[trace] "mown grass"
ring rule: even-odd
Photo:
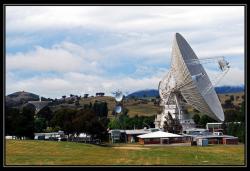
[[[244,165],[244,145],[211,145],[206,147],[186,146],[169,146],[145,147],[151,149],[117,149],[110,147],[105,147],[81,143],[67,142],[37,141],[33,140],[6,140],[6,165]]]

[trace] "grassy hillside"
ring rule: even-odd
[[[238,92],[240,93],[235,93],[219,94],[218,96],[222,104],[224,104],[226,100],[230,99],[231,97],[232,95],[233,97],[232,103],[237,106],[241,104],[244,100],[244,94],[246,93],[242,92]]]
[[[155,115],[161,111],[162,107],[156,105],[152,102],[150,97],[145,97],[142,101],[137,99],[137,100],[132,98],[123,101],[123,106],[129,110],[128,114],[131,118],[132,117],[136,115],[141,116],[151,116]],[[114,109],[116,103],[114,98],[109,96],[104,96],[102,97],[98,96],[100,97],[95,97],[81,98],[79,102],[81,106],[76,106],[73,100],[72,105],[67,102],[57,105],[50,105],[51,111],[55,111],[61,108],[70,108],[79,109],[83,108],[84,104],[88,104],[92,103],[92,106],[95,102],[96,101],[100,101],[107,102],[109,111],[108,113],[108,117],[112,117],[112,112]],[[18,92],[11,94],[6,97],[6,104],[7,106],[14,105],[20,105],[29,100],[38,100],[38,96],[34,94],[26,92]],[[225,101],[229,99],[233,99],[232,102],[235,106],[239,106],[242,102],[244,99],[244,92],[239,92],[241,93],[236,93],[218,94],[218,96],[222,104],[225,104]],[[193,108],[189,105],[187,109],[191,114],[193,112]]]
[[[104,147],[81,143],[65,142],[61,142],[26,140],[6,140],[6,164],[9,165],[244,165],[244,145],[210,145],[206,147],[186,146],[158,146],[128,145],[117,147]]]
[[[114,98],[109,96],[105,96],[101,97],[102,96],[99,96],[95,97],[89,97],[84,99],[82,98],[79,103],[83,106],[84,104],[88,104],[92,103],[92,106],[95,102],[96,101],[106,102],[108,105],[108,109],[109,109],[108,113],[108,117],[111,117],[112,115],[112,110],[114,109],[115,105],[115,100]]]
[[[160,108],[159,106],[155,106],[153,102],[147,102],[147,104],[144,103],[138,100],[130,99],[128,100],[124,100],[123,102],[123,106],[129,110],[129,111],[128,115],[132,117],[136,115],[141,116],[150,116],[155,115]],[[112,111],[114,108],[116,104],[115,99],[112,97],[108,96],[105,96],[101,97],[90,97],[85,99],[81,99],[80,101],[80,105],[88,104],[91,102],[93,105],[95,101],[100,101],[107,102],[109,111],[108,114],[109,117],[112,117]]]
[[[161,109],[161,107],[159,106],[154,105],[154,103],[152,102],[148,102],[145,104],[146,103],[137,102],[133,100],[131,100],[123,105],[125,105],[125,106],[129,111],[129,116],[133,117],[134,116],[136,115],[141,116],[149,116],[156,115]]]
[[[129,110],[128,114],[131,118],[132,117],[136,115],[141,116],[151,116],[155,115],[161,111],[161,107],[156,105],[148,99],[148,102],[133,99],[123,100],[123,106]],[[95,102],[96,101],[100,101],[107,102],[109,111],[108,113],[108,117],[112,117],[112,112],[114,108],[116,103],[114,98],[109,96],[105,96],[101,97],[94,97],[82,98],[79,102],[81,107],[82,105],[82,108],[84,104],[88,104],[92,103],[92,106]],[[241,104],[243,100],[244,92],[240,92],[242,93],[221,94],[218,95],[219,98],[222,104],[224,104],[226,100],[232,98],[231,95],[235,99],[231,102],[238,107],[240,103]],[[60,108],[76,108],[75,104],[69,104],[65,103],[52,107],[51,106],[52,110],[56,110]],[[187,109],[192,114],[193,110],[192,106],[188,105]]]

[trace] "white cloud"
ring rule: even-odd
[[[145,77],[134,78],[134,77],[127,76],[116,78],[110,78],[101,76],[93,75],[89,75],[76,72],[71,72],[63,74],[60,78],[38,77],[22,80],[15,80],[14,76],[10,74],[6,75],[8,76],[7,82],[9,82],[8,86],[8,90],[7,94],[10,93],[23,90],[39,94],[44,96],[53,98],[58,97],[65,95],[75,94],[82,95],[86,93],[93,95],[97,92],[104,92],[108,95],[111,95],[112,92],[119,89],[125,92],[133,92],[138,90],[149,89],[157,89],[159,82],[168,71],[160,69],[156,74],[151,76]],[[235,85],[244,84],[244,70],[236,68],[231,68],[224,78],[220,80],[219,84],[216,86],[223,85]],[[219,73],[212,70],[206,70],[211,80],[213,80]]]
[[[213,70],[206,70],[208,75],[209,75],[210,80],[214,83],[216,82],[217,84],[215,86],[232,85],[243,85],[245,80],[244,79],[244,73],[245,75],[244,69],[240,69],[240,68],[235,67],[233,68],[229,68],[229,70],[222,78],[221,76],[223,75],[222,72]],[[222,79],[217,79],[220,78]]]
[[[127,7],[121,6],[55,6],[41,6],[37,7],[31,6],[6,6],[7,25],[7,29],[14,31],[29,29],[33,30],[54,29],[61,29],[79,27],[91,28],[107,30],[144,31],[158,31],[161,29],[174,30],[181,28],[199,28],[204,26],[207,27],[213,23],[218,24],[230,20],[236,20],[244,15],[243,6],[218,6],[220,7],[209,6],[132,6]]]
[[[8,89],[7,94],[10,93],[23,90],[39,94],[44,96],[53,98],[57,97],[61,97],[61,96],[66,94],[68,96],[71,94],[75,94],[82,95],[86,93],[93,95],[97,92],[101,91],[106,93],[107,95],[111,95],[112,92],[118,89],[122,90],[124,92],[132,92],[136,90],[151,88],[157,88],[159,82],[161,77],[152,76],[152,77],[145,78],[139,79],[141,78],[133,78],[129,77],[115,78],[111,79],[100,76],[91,75],[87,75],[79,73],[72,72],[64,74],[61,78],[45,78],[35,77],[30,79],[22,80],[16,81],[18,80],[12,80],[15,78],[9,78],[16,84],[8,84]]]
[[[34,49],[29,51],[21,50],[16,53],[8,50],[6,55],[7,81],[6,88],[9,93],[20,90],[24,90],[50,97],[57,97],[65,94],[94,93],[98,91],[112,92],[115,88],[125,91],[132,91],[149,88],[157,88],[158,83],[169,68],[162,68],[163,65],[169,66],[173,36],[175,32],[180,32],[191,45],[198,57],[225,56],[244,56],[244,6],[141,6],[101,6],[6,6],[7,49],[18,47],[23,44]],[[233,66],[220,84],[236,85],[244,83],[244,70],[238,68]],[[14,74],[19,71],[27,71],[45,73],[36,76],[21,78]],[[120,74],[127,68],[133,68],[130,75]],[[50,77],[46,73],[52,71],[56,72],[57,76]],[[47,42],[55,39],[55,42]],[[243,60],[237,62],[242,64]]]
[[[101,55],[97,52],[93,50],[85,50],[84,48],[72,43],[66,42],[62,42],[61,44],[57,44],[50,48],[45,48],[38,46],[33,50],[23,53],[7,54],[6,61],[6,67],[7,71],[12,70],[22,70],[45,71],[49,71],[66,72],[77,71],[90,72],[99,73],[102,71],[101,68],[98,68],[98,64],[96,61],[101,58]]]
[[[230,70],[228,72],[218,85],[244,85],[245,79],[244,81],[245,72],[243,68],[242,69],[236,68],[230,68]]]

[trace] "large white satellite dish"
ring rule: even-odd
[[[214,119],[218,121],[224,121],[224,113],[217,95],[211,82],[207,74],[196,55],[190,46],[184,38],[178,33],[176,33],[174,38],[172,50],[171,67],[170,71],[167,74],[159,83],[159,93],[162,100],[162,106],[168,106],[170,99],[174,99],[176,105],[178,109],[178,116],[177,116],[179,120],[183,119],[180,101],[180,94],[186,102],[191,105],[203,114],[207,115]],[[228,71],[229,67],[228,62],[223,59],[218,61],[220,69],[225,73]]]

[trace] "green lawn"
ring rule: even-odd
[[[244,165],[244,145],[210,145],[206,147],[186,146],[166,146],[150,147],[139,145],[130,148],[131,145],[122,145],[124,149],[120,149],[116,147],[104,147],[82,143],[66,142],[39,141],[37,140],[6,140],[6,165]],[[144,148],[142,149],[136,149],[138,148]]]

